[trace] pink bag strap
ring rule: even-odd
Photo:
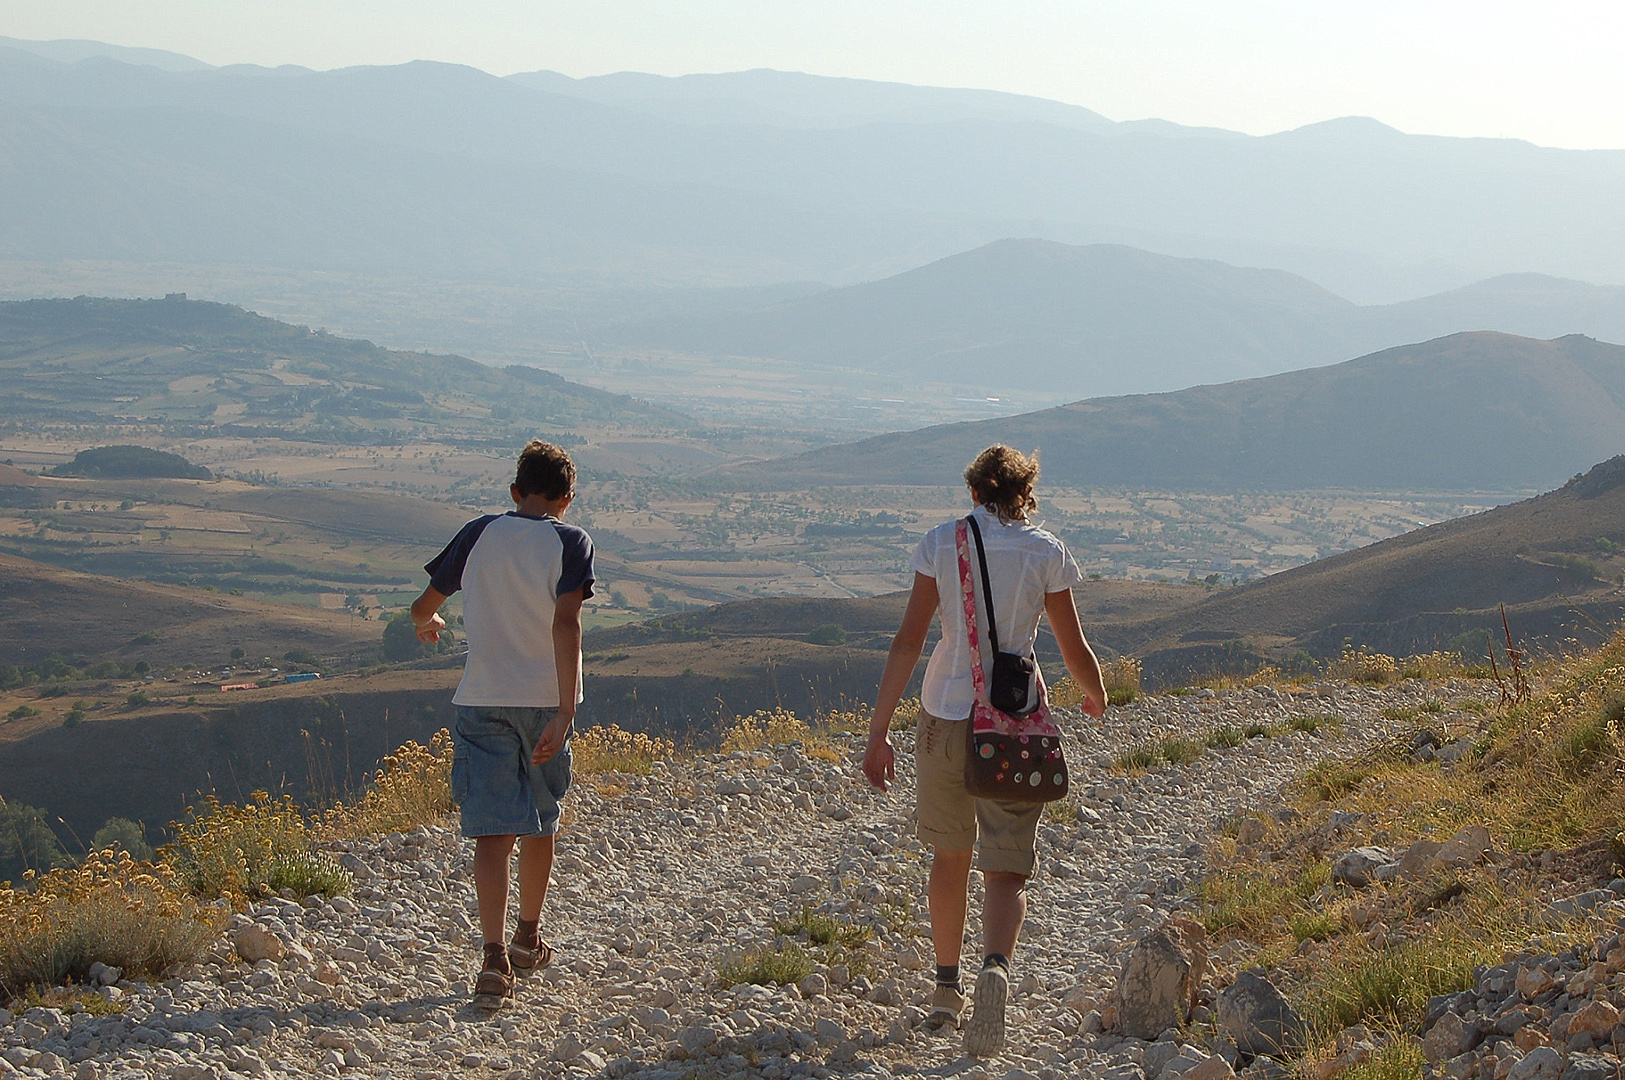
[[[961,591],[962,606],[965,620],[968,646],[971,658],[973,687],[976,700],[984,705],[988,704],[979,638],[973,581],[970,566],[967,519],[960,519],[956,524],[955,534]]]

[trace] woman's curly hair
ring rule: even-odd
[[[1039,473],[1039,463],[1036,450],[1032,455],[1026,455],[1006,445],[996,444],[981,452],[967,468],[963,476],[979,505],[990,506],[1001,519],[1025,521],[1029,513],[1038,506],[1033,492]]]

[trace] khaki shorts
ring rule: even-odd
[[[917,725],[915,747],[917,818],[916,834],[921,841],[947,851],[962,851],[978,845],[976,867],[984,872],[1004,872],[1031,877],[1035,863],[1035,833],[1042,813],[1043,803],[981,799],[971,795],[965,790],[966,721],[950,721],[932,716],[921,709]]]

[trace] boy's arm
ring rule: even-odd
[[[585,585],[557,597],[552,632],[558,680],[559,700],[558,712],[545,728],[535,748],[532,763],[540,765],[558,753],[571,733],[576,706],[576,696],[580,680],[582,632],[581,609],[585,596]]]
[[[410,612],[418,637],[421,641],[436,642],[440,631],[447,625],[437,611],[449,598],[429,585],[411,605]]]

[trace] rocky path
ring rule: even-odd
[[[489,1017],[466,1005],[477,953],[467,847],[448,826],[345,844],[341,856],[358,880],[354,895],[331,901],[274,900],[239,918],[206,962],[162,985],[121,982],[126,1011],[104,1019],[37,1009],[0,1025],[0,1073],[91,1078],[355,1075],[373,1077],[660,1077],[993,1076],[1141,1075],[1143,1044],[1091,1033],[1080,1008],[1110,982],[1126,946],[1184,902],[1203,865],[1203,842],[1223,823],[1278,807],[1278,790],[1319,759],[1352,755],[1398,728],[1382,711],[1479,692],[1474,686],[1406,683],[1380,690],[1329,684],[1290,698],[1264,689],[1146,698],[1097,722],[1071,717],[1076,803],[1042,825],[1030,915],[1016,962],[1009,1051],[993,1062],[962,1057],[957,1039],[917,1030],[930,984],[923,898],[927,854],[912,836],[909,737],[899,739],[899,785],[887,795],[869,790],[852,764],[811,758],[795,747],[670,763],[647,777],[601,777],[572,793],[543,928],[560,952],[553,968],[520,984],[517,1003]],[[738,951],[775,943],[775,925],[808,907],[874,930],[873,939],[791,987],[720,986],[717,965]],[[1202,735],[1216,727],[1331,712],[1342,726],[1256,739],[1132,779],[1111,773],[1117,752],[1154,737]],[[967,958],[976,955],[975,902]]]

